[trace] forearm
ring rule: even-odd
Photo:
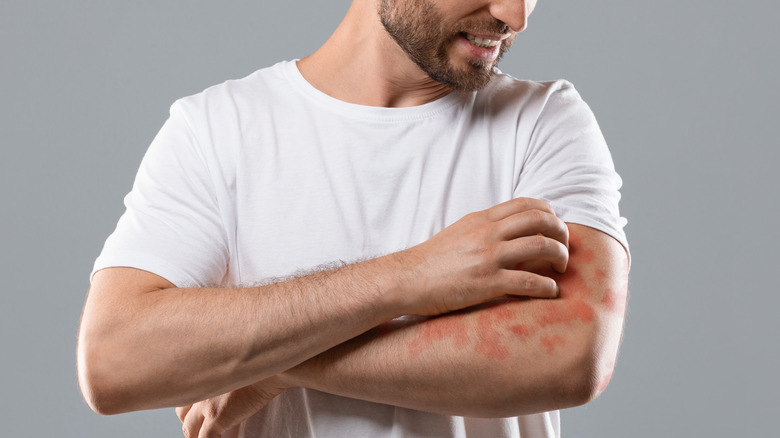
[[[523,303],[507,303],[496,308],[477,310],[399,327],[383,335],[375,331],[337,347],[299,366],[287,373],[290,385],[301,386],[348,397],[450,415],[497,417],[518,415],[568,407],[584,403],[593,389],[586,384],[595,373],[588,358],[586,329],[572,337],[548,329],[535,336],[528,334],[516,318]]]
[[[126,269],[98,274],[84,312],[79,345],[80,379],[93,404],[106,413],[184,405],[235,389],[292,367],[397,315],[397,309],[381,299],[380,289],[390,296],[395,283],[392,259],[382,258],[263,287],[239,289],[189,289],[168,287],[145,292],[99,291],[103,279],[99,275],[119,277],[110,279],[112,284],[139,284],[134,275],[149,274]]]
[[[552,300],[512,300],[479,307],[428,320],[394,321],[326,352],[283,374],[288,385],[306,387],[348,397],[452,415],[497,417],[518,415],[569,407],[587,402],[598,394],[609,380],[620,338],[626,295],[626,272],[625,258],[613,269],[586,263],[589,253],[573,253],[569,272],[557,278],[561,288],[561,298]]]
[[[506,294],[539,297],[557,296],[557,287],[550,277],[513,268],[519,263],[539,262],[560,271],[565,268],[568,256],[566,249],[567,229],[545,202],[519,198],[464,217],[427,241],[407,250],[342,268],[264,287],[241,289],[178,289],[161,277],[142,271],[126,268],[113,268],[97,272],[85,307],[79,338],[79,375],[83,392],[95,411],[107,413],[189,404],[263,379],[293,367],[380,324],[403,314],[436,315],[470,307]]]

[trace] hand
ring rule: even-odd
[[[553,279],[517,267],[523,265],[546,265],[558,272],[564,272],[568,262],[568,226],[556,216],[550,205],[543,201],[529,198],[517,198],[482,211],[471,213],[423,243],[401,253],[412,266],[409,278],[413,285],[402,299],[412,314],[436,315],[479,304],[494,298],[509,295],[549,298],[558,296],[558,287]]]
[[[286,389],[273,377],[237,390],[184,407],[176,408],[177,417],[183,422],[183,433],[186,438],[219,438],[225,433],[235,427],[267,405],[270,401]]]

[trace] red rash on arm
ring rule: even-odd
[[[627,303],[625,294],[621,293],[610,287],[605,287],[604,294],[601,303],[605,309],[615,314],[622,315],[625,313]],[[606,273],[602,270],[597,270],[595,274],[596,278],[600,285],[608,284],[607,283],[609,279]],[[624,285],[624,290],[627,290],[628,279],[627,276],[623,279]]]
[[[593,250],[582,247],[580,239],[576,233],[571,233],[569,240],[569,263],[566,272],[562,274],[546,269],[541,273],[555,279],[560,289],[560,298],[549,300],[520,298],[516,297],[429,319],[408,347],[412,357],[416,357],[440,343],[447,342],[449,346],[458,350],[470,350],[477,354],[498,360],[508,359],[510,355],[508,343],[520,341],[524,342],[535,341],[541,350],[550,355],[565,347],[567,340],[565,333],[556,328],[592,323],[600,309],[622,315],[625,310],[625,294],[605,286],[609,283],[609,275],[601,269],[592,269],[597,259]],[[517,321],[521,314],[518,310],[523,301],[537,302],[538,307],[527,321]],[[466,318],[473,309],[484,309],[475,320]],[[514,269],[522,269],[527,266],[519,263]]]
[[[297,367],[289,372],[294,384],[342,396],[450,415],[497,417],[522,415],[585,404],[602,391],[608,382],[619,345],[623,319],[614,312],[625,298],[628,265],[626,255],[616,241],[603,233],[584,226],[570,224],[568,272],[559,275],[538,261],[525,262],[523,268],[557,280],[561,295],[553,300],[512,296],[493,300],[455,312],[430,318],[412,316],[397,318]]]
[[[527,337],[531,335],[532,334],[532,330],[527,326],[522,324],[518,324],[510,327],[509,328],[512,333],[519,337]]]
[[[542,336],[540,339],[541,344],[543,345],[547,354],[552,355],[555,351],[555,349],[559,347],[563,348],[566,344],[566,339],[561,335],[553,335],[549,336]]]
[[[410,352],[413,358],[430,349],[435,342],[449,341],[453,348],[461,350],[471,347],[475,353],[498,359],[506,359],[509,355],[509,348],[502,343],[502,334],[497,328],[513,321],[517,317],[516,313],[512,308],[501,306],[496,303],[491,303],[476,307],[481,309],[490,308],[492,312],[484,312],[479,315],[476,322],[477,330],[472,330],[472,325],[466,321],[466,315],[475,309],[460,311],[429,319],[410,345]],[[477,334],[469,337],[469,332]]]
[[[497,325],[502,326],[509,322],[513,321],[516,315],[511,309],[503,306],[498,306],[491,312],[484,312],[478,316],[478,325],[479,341],[475,347],[475,351],[486,356],[501,360],[508,358],[510,353],[508,347],[501,343],[502,334],[496,328]]]
[[[429,349],[434,342],[440,342],[446,339],[452,342],[454,347],[460,349],[466,348],[469,343],[469,339],[467,327],[462,321],[464,316],[463,312],[453,312],[453,313],[440,316],[435,318],[429,319],[415,339],[410,344],[410,353],[414,357]]]
[[[569,266],[564,274],[550,274],[552,278],[556,280],[560,290],[560,295],[559,299],[568,302],[564,307],[557,302],[545,303],[543,312],[536,321],[541,328],[553,325],[566,324],[570,325],[578,321],[585,323],[592,321],[595,315],[594,308],[585,300],[593,294],[593,290],[582,274],[580,270],[593,264],[596,256],[592,250],[582,249],[579,240],[575,235],[571,235],[569,242]]]

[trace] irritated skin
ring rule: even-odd
[[[259,384],[258,392],[275,392],[278,387],[304,386],[346,396],[450,414],[500,416],[541,411],[582,403],[594,396],[616,353],[622,322],[615,303],[625,299],[626,256],[620,244],[601,232],[570,224],[574,256],[568,257],[569,232],[547,203],[531,199],[515,199],[486,210],[470,214],[423,243],[408,250],[331,271],[263,287],[242,289],[178,289],[154,274],[129,268],[109,268],[96,273],[85,308],[79,338],[79,377],[85,396],[95,410],[104,413],[187,405],[266,380],[273,391]],[[555,299],[556,284],[547,276],[510,268],[520,263],[567,269],[559,279],[561,296]],[[459,312],[434,319],[412,319],[388,322],[402,315],[438,315]],[[507,294],[538,298],[483,304]]]
[[[273,285],[240,289],[211,288],[201,289],[175,288],[170,282],[151,273],[129,268],[108,268],[95,274],[79,332],[78,362],[80,386],[92,408],[104,414],[176,406],[190,437],[207,428],[209,437],[258,410],[286,388],[300,386],[351,397],[453,415],[504,416],[543,411],[585,403],[606,386],[615,363],[626,299],[627,267],[625,250],[609,236],[587,227],[562,224],[549,206],[537,200],[516,199],[480,212],[472,213],[418,246],[383,257]],[[376,1],[356,1],[334,35],[321,49],[297,64],[305,78],[318,89],[346,102],[379,106],[410,106],[426,103],[450,92],[418,69],[378,26]],[[521,31],[534,2],[437,0],[453,25],[464,19],[497,19]],[[366,49],[355,52],[354,41]]]
[[[570,223],[570,258],[565,274],[545,273],[557,279],[561,296],[556,299],[500,299],[491,303],[429,319],[397,322],[393,328],[385,326],[336,348],[290,371],[289,375],[308,386],[341,395],[440,413],[475,416],[507,416],[532,413],[567,407],[587,402],[604,390],[614,367],[626,303],[628,270],[625,251],[614,239],[587,227]]]
[[[617,242],[601,233],[586,227],[570,224],[568,268],[564,274],[555,274],[546,264],[531,260],[515,265],[516,269],[534,269],[555,277],[560,285],[560,298],[547,300],[524,297],[499,298],[483,304],[429,318],[404,318],[386,322],[358,337],[307,361],[287,372],[227,394],[177,409],[187,436],[215,436],[232,428],[262,408],[286,386],[302,386],[350,397],[450,415],[505,417],[568,407],[585,403],[606,389],[613,372],[627,295],[628,269],[624,250]]]

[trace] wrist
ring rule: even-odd
[[[389,275],[389,285],[383,298],[389,309],[396,309],[388,320],[407,315],[420,313],[419,304],[419,291],[424,278],[422,274],[425,270],[419,268],[425,261],[413,247],[386,256]]]

